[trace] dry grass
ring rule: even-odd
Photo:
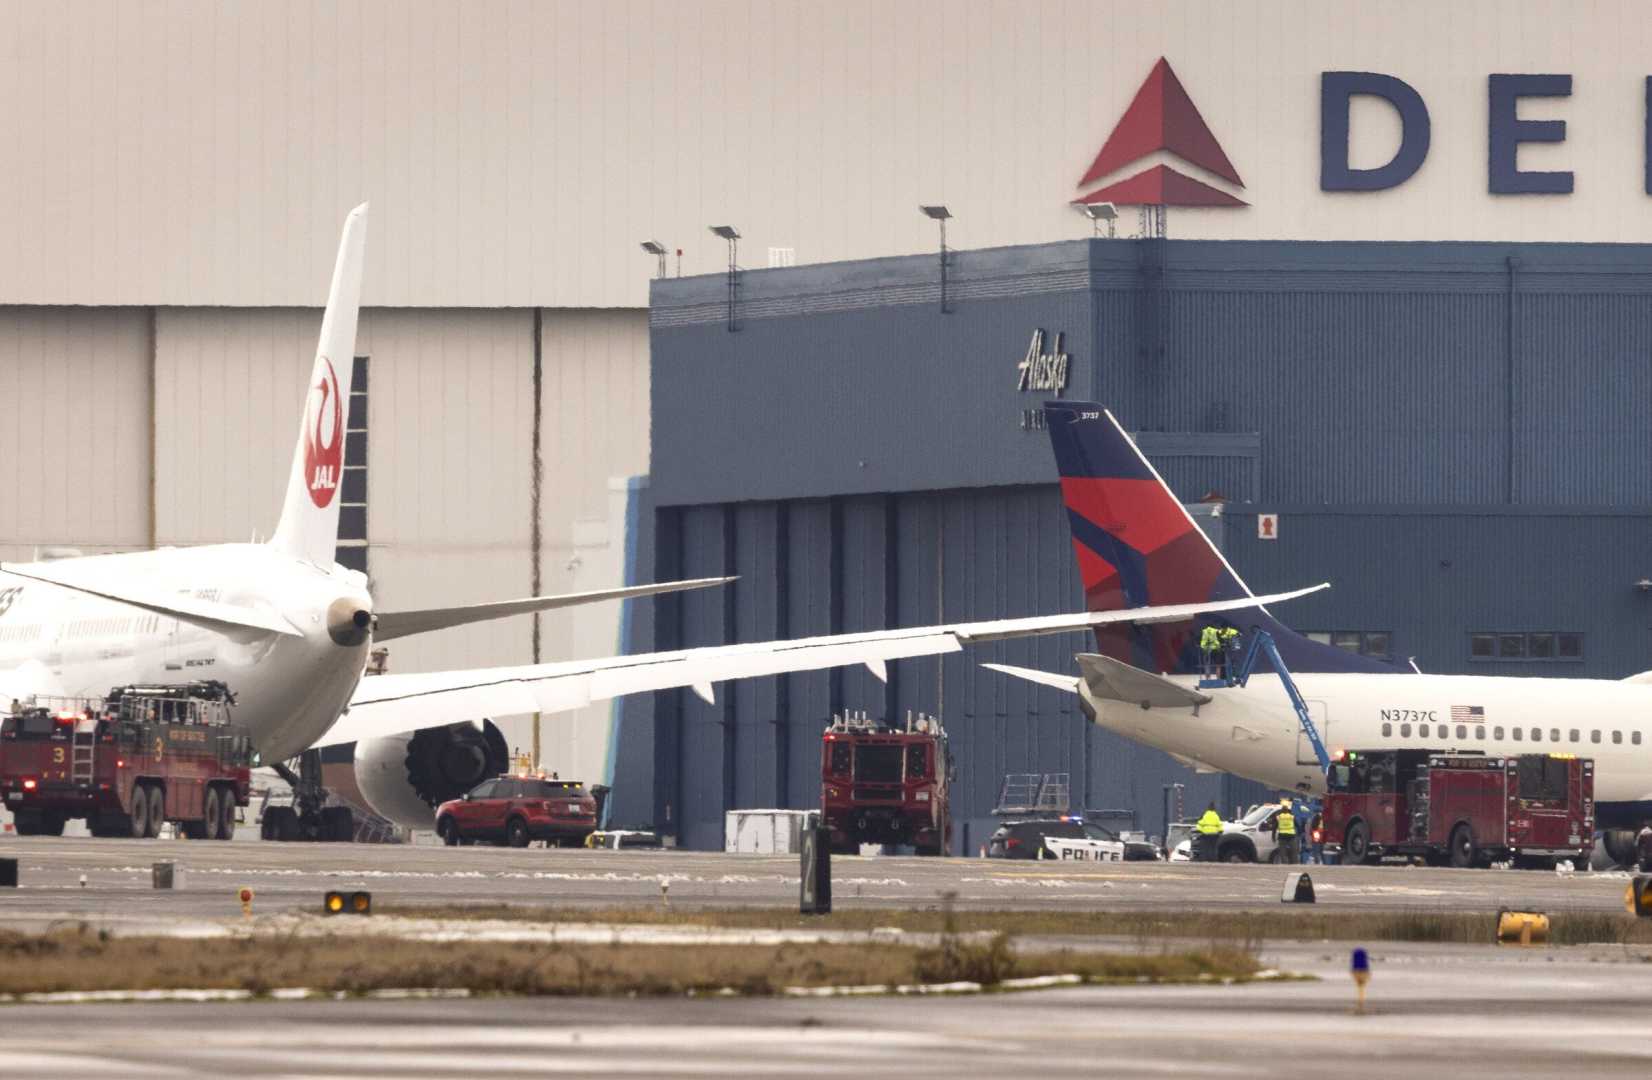
[[[1006,933],[1020,935],[1125,937],[1144,945],[1172,938],[1233,945],[1252,951],[1263,941],[1392,941],[1484,944],[1493,940],[1496,911],[1472,912],[1399,911],[1391,912],[1327,911],[1315,908],[1278,906],[1267,910],[1211,911],[948,911],[939,903],[931,909],[840,909],[825,917],[801,916],[794,909],[772,908],[661,909],[657,907],[563,908],[503,905],[428,907],[380,907],[381,913],[414,917],[710,927],[745,929],[805,929],[862,931],[888,926],[910,932]],[[1550,911],[1554,944],[1652,944],[1652,919],[1637,919],[1625,913],[1582,911]]]
[[[198,940],[114,936],[80,928],[36,936],[0,931],[0,964],[10,993],[107,990],[233,989],[259,994],[287,986],[348,993],[405,988],[463,989],[484,994],[548,996],[657,996],[732,990],[762,996],[792,986],[871,985],[968,980],[991,984],[1009,977],[1075,973],[1106,981],[1183,981],[1202,978],[1246,979],[1258,971],[1254,957],[1234,950],[1112,957],[1093,953],[1015,953],[1003,938],[979,945],[950,938],[931,950],[896,945],[676,946],[638,945],[512,945],[485,943],[429,943],[377,937],[356,940],[343,936]]]

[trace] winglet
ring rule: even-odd
[[[271,545],[292,556],[327,568],[335,562],[345,441],[348,421],[363,266],[368,204],[363,202],[349,213],[344,224],[292,462],[284,505]]]

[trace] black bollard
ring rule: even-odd
[[[830,841],[829,831],[823,827],[807,827],[802,831],[800,881],[800,914],[829,915],[832,905],[831,894]]]
[[[19,884],[18,869],[18,860],[14,858],[0,858],[0,888],[17,888]]]

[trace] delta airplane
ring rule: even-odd
[[[1258,599],[1250,606],[1191,621],[1097,627],[1098,652],[1077,655],[1078,677],[989,663],[991,669],[1079,695],[1085,715],[1104,728],[1161,750],[1203,771],[1229,772],[1279,788],[1323,791],[1325,779],[1278,676],[1260,663],[1245,686],[1201,690],[1197,638],[1206,624],[1271,634],[1327,746],[1365,749],[1434,748],[1499,754],[1561,752],[1594,758],[1598,821],[1608,853],[1621,862],[1631,858],[1634,832],[1652,815],[1652,671],[1621,680],[1422,674],[1311,640],[1277,622]],[[1240,599],[1254,595],[1200,529],[1109,411],[1094,403],[1054,402],[1044,407],[1088,608],[1095,611]]]
[[[732,579],[703,579],[449,608],[377,612],[364,575],[335,563],[344,434],[347,424],[367,218],[365,203],[348,214],[341,238],[279,524],[268,543],[203,546],[0,566],[0,712],[32,697],[98,698],[118,686],[221,681],[237,696],[236,719],[248,728],[264,763],[280,763],[312,748],[355,742],[356,779],[373,810],[404,825],[430,827],[433,806],[506,769],[506,748],[488,717],[566,711],[625,694],[687,686],[709,701],[718,681],[862,663],[883,678],[888,660],[957,651],[972,642],[1082,630],[1096,625],[1179,618],[1255,604],[1249,597],[1140,611],[1104,610],[1002,621],[914,628],[524,666],[362,678],[371,646],[398,637],[529,612],[724,584]],[[312,819],[303,834],[340,840],[350,835]],[[318,801],[306,816],[323,817]],[[1311,589],[1265,599],[1285,600]]]

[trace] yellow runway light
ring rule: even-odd
[[[1625,904],[1628,912],[1638,917],[1652,917],[1652,876],[1641,875],[1633,878],[1626,889]]]
[[[329,891],[324,895],[323,911],[325,915],[349,914],[364,915],[371,914],[372,901],[371,894],[365,891],[347,893],[340,891]]]

